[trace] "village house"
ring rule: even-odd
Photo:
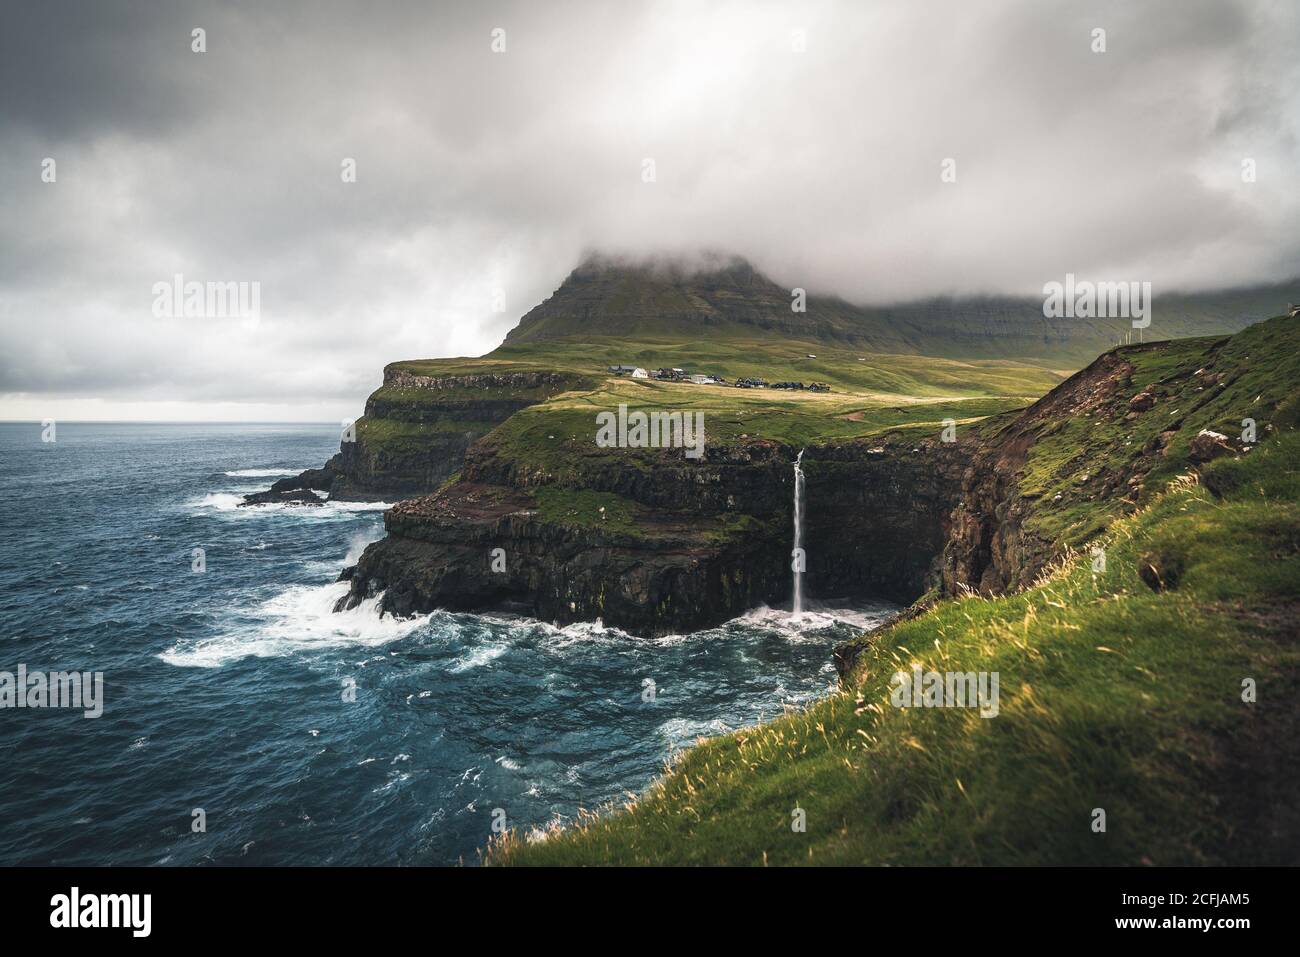
[[[686,379],[686,374],[684,370],[680,368],[665,368],[661,367],[650,373],[650,377],[657,379],[671,381],[681,381]]]
[[[622,364],[608,366],[609,373],[616,375],[628,375],[636,379],[651,378],[658,380],[690,382],[694,384],[726,384],[726,378],[715,374],[688,374],[685,370],[676,367],[670,368],[661,367],[648,372],[645,368]]]

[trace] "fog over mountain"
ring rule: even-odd
[[[866,304],[965,294],[1033,295],[1065,274],[1151,282],[1157,293],[1277,282],[1300,273],[1300,6],[1268,2],[1020,3],[1001,2],[745,3],[108,3],[7,5],[0,53],[0,418],[337,419],[355,415],[388,360],[488,352],[592,250],[620,256],[692,257],[701,248],[743,256],[778,283]],[[155,285],[181,274],[186,281],[260,283],[260,321],[157,315]],[[955,182],[941,179],[944,160],[955,160]],[[356,182],[344,182],[344,161],[355,160]],[[1243,160],[1254,161],[1255,182],[1243,182]],[[195,28],[203,29],[206,52],[193,52]]]

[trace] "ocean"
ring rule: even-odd
[[[896,610],[888,604],[811,603],[803,618],[763,607],[723,626],[687,635],[642,640],[592,622],[565,627],[509,616],[437,612],[411,620],[380,619],[371,603],[343,614],[332,614],[339,571],[382,534],[383,503],[236,509],[240,496],[325,461],[338,447],[337,425],[58,424],[54,442],[44,442],[39,424],[0,424],[0,672],[103,672],[103,715],[93,719],[72,708],[0,708],[0,865],[472,865],[500,822],[532,835],[648,787],[674,753],[705,736],[757,722],[824,695],[835,682],[830,649]]]

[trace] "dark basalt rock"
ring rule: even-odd
[[[381,611],[404,616],[440,608],[469,611],[508,607],[547,621],[568,622],[599,619],[638,635],[655,635],[692,630],[721,622],[758,604],[778,600],[787,584],[786,556],[777,538],[761,528],[717,538],[701,532],[698,519],[686,514],[659,513],[634,534],[545,521],[528,491],[461,482],[432,496],[400,503],[384,515],[389,537],[368,547],[355,568],[345,573],[352,585],[335,610],[346,610],[382,592]]]
[[[314,490],[328,492],[337,474],[334,470],[335,457],[322,469],[309,469],[297,476],[278,480],[267,491],[245,495],[240,507],[268,504],[321,505],[326,500],[322,497],[314,494]]]
[[[274,488],[265,492],[246,495],[237,507],[246,507],[271,504],[278,504],[296,506],[322,506],[326,500],[307,489],[297,489],[293,488],[279,489]]]
[[[469,453],[460,481],[430,496],[399,503],[384,516],[388,537],[368,547],[350,576],[351,589],[337,607],[342,611],[383,592],[382,610],[402,616],[439,608],[479,610],[510,603],[541,619],[563,622],[597,619],[641,636],[690,631],[718,624],[761,603],[776,605],[789,600],[794,448],[767,440],[710,449],[705,460],[696,463],[666,452],[654,468],[631,467],[621,456],[609,456],[584,464],[582,489],[614,493],[644,506],[635,530],[622,532],[545,520],[536,504],[534,475],[496,457],[489,445],[477,444]],[[912,601],[937,581],[933,560],[943,547],[971,448],[936,442],[921,456],[914,439],[894,444],[847,443],[806,448],[803,461],[809,507],[805,530],[808,565],[805,582],[810,594],[860,595]],[[722,534],[725,516],[748,515],[749,520]],[[504,571],[492,571],[493,549],[504,562]]]
[[[364,412],[365,420],[417,428],[418,441],[372,441],[366,428],[358,426],[353,440],[341,442],[340,449],[321,469],[308,469],[297,476],[279,480],[270,487],[270,494],[308,489],[325,493],[328,498],[353,501],[387,501],[409,498],[433,491],[460,468],[468,450],[483,434],[518,411],[575,385],[573,374],[539,371],[423,376],[393,364],[385,368],[383,387],[368,398]],[[245,505],[279,500],[257,498],[268,493],[246,496]],[[411,394],[427,394],[433,401],[412,401]]]

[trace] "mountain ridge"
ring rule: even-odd
[[[702,260],[630,259],[594,254],[584,259],[549,297],[522,316],[499,348],[513,348],[546,340],[616,336],[644,338],[778,336],[853,346],[887,354],[915,354],[951,358],[1034,358],[1081,366],[1134,333],[1128,319],[1047,318],[1040,298],[1007,296],[932,297],[887,305],[857,305],[839,297],[806,293],[804,312],[793,312],[794,290],[778,285],[742,257],[716,254]],[[1300,297],[1300,278],[1283,282],[1201,293],[1171,293],[1155,295],[1151,323],[1142,338],[1158,340],[1233,333],[1276,314]]]

